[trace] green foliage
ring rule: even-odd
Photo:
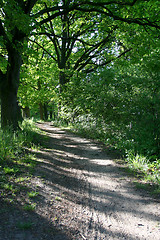
[[[34,198],[39,195],[39,193],[35,191],[32,191],[27,193],[29,197],[30,198]]]
[[[60,119],[66,120],[74,129],[85,136],[103,141],[108,147],[117,150],[128,162],[130,167],[144,172],[147,181],[151,181],[159,184],[159,180],[160,138],[159,139],[160,133],[160,104],[159,100],[160,96],[160,86],[159,82],[160,76],[159,65],[160,67],[159,56],[159,49],[156,42],[155,49],[148,55],[144,53],[143,58],[137,58],[138,63],[134,63],[134,57],[129,60],[120,60],[109,68],[105,69],[100,69],[96,73],[88,75],[87,79],[82,76],[79,78],[72,79],[67,86],[66,91],[62,93],[62,101]]]
[[[22,149],[23,141],[17,137],[16,133],[13,134],[10,130],[3,132],[1,129],[0,131],[0,137],[1,141],[0,142],[0,159],[1,161],[13,158],[22,151]]]
[[[4,167],[3,170],[5,174],[12,175],[17,173],[18,171],[19,173],[19,169],[17,168]]]
[[[38,128],[36,128],[36,127],[32,120],[24,120],[21,127],[23,131],[19,131],[14,133],[9,129],[4,131],[0,130],[0,162],[6,161],[7,160],[11,160],[11,159],[15,160],[19,157],[17,156],[23,155],[24,147],[31,147],[34,145],[38,145],[40,142],[39,134],[40,132]]]
[[[39,131],[36,127],[34,123],[30,120],[29,121],[25,120],[21,126],[23,129],[14,133],[8,130],[4,131],[0,130],[0,184],[1,196],[9,201],[13,202],[16,196],[22,189],[22,184],[24,189],[26,184],[29,180],[28,175],[33,173],[35,167],[37,162],[33,154],[29,153],[29,148],[33,148],[33,143],[35,147],[41,140]],[[38,195],[38,192],[33,192],[28,190],[28,197],[34,197]],[[33,208],[35,206],[30,206]]]
[[[38,129],[33,121],[34,120],[27,120],[27,119],[23,121],[22,124],[21,129],[22,127],[22,132],[20,132],[20,137],[22,138],[23,142],[24,145],[29,147],[33,147],[34,145],[38,146],[40,143],[41,138],[40,135],[40,130]]]
[[[30,211],[28,212],[33,211],[34,211],[36,207],[36,203],[31,203],[33,204],[25,204],[23,207],[23,209],[26,211]]]

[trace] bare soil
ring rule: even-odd
[[[38,127],[47,134],[46,147],[38,151],[35,151],[36,157],[38,163],[33,174],[26,180],[26,186],[29,191],[35,191],[39,193],[37,197],[30,199],[27,194],[25,196],[23,187],[16,202],[10,203],[0,199],[0,240],[85,240],[115,240],[119,239],[136,240],[160,240],[160,200],[152,198],[146,191],[138,190],[134,187],[133,179],[126,174],[114,160],[110,158],[100,145],[95,143],[90,140],[77,136],[55,127],[48,123],[38,124]],[[25,204],[35,204],[35,209],[32,211],[27,211],[23,208]]]

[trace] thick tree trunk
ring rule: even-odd
[[[18,122],[22,120],[20,108],[18,105],[17,98],[17,94],[11,89],[7,89],[7,90],[2,92],[1,95],[1,125],[2,129],[4,129],[8,127],[12,128],[15,130],[17,130],[19,127]]]
[[[59,76],[60,90],[60,94],[62,92],[65,87],[66,82],[67,84],[66,77],[66,76],[64,72],[62,71],[60,71]]]
[[[21,113],[20,108],[18,105],[17,98],[17,93],[19,84],[20,70],[22,62],[21,55],[14,47],[9,49],[8,54],[8,64],[7,73],[4,75],[5,79],[1,87],[1,127],[4,129],[8,127],[13,128],[14,131],[15,129],[19,128],[18,121],[22,121],[22,117]]]

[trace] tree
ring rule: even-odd
[[[23,60],[22,58],[23,48],[27,36],[30,30],[30,21],[29,16],[33,7],[38,0],[20,1],[15,1],[9,0],[7,1],[1,1],[1,6],[0,17],[1,15],[0,24],[0,32],[1,50],[1,54],[2,66],[0,72],[0,86],[1,108],[1,124],[3,128],[10,126],[14,129],[18,129],[18,121],[21,120],[21,115],[17,100],[17,93],[19,85],[20,70]]]
[[[55,55],[51,54],[53,59],[58,62],[58,66],[60,70],[60,82],[62,86],[67,80],[66,75],[67,68],[79,71],[83,70],[87,71],[94,71],[99,66],[103,66],[126,53],[131,49],[127,44],[127,37],[125,40],[123,28],[128,31],[130,25],[132,32],[132,37],[134,40],[134,34],[138,35],[139,30],[138,26],[142,26],[146,31],[160,30],[158,11],[159,1],[148,1],[128,0],[122,1],[118,0],[108,1],[104,1],[97,0],[93,1],[85,0],[87,1],[64,0],[60,1],[40,0],[7,0],[1,1],[0,24],[0,29],[1,55],[2,65],[0,73],[0,86],[1,108],[1,121],[2,127],[11,126],[15,129],[18,127],[18,121],[20,117],[17,101],[17,92],[19,85],[19,81],[20,69],[23,62],[23,52],[29,36],[37,34],[39,35],[44,34],[53,42]],[[62,24],[60,35],[55,33],[60,18]],[[124,41],[120,41],[118,35],[123,36]],[[85,16],[89,14],[89,18]],[[34,41],[34,37],[30,40]],[[74,58],[74,51],[76,54]],[[107,58],[105,55],[107,52]]]
[[[58,78],[58,70],[46,52],[41,48],[34,43],[28,43],[28,48],[25,53],[26,61],[23,65],[21,71],[20,80],[20,84],[18,92],[18,98],[21,106],[24,110],[28,108],[32,109],[31,114],[32,116],[36,116],[38,111],[38,116],[43,120],[47,118],[47,112],[52,110],[52,106],[56,100],[56,96],[55,89],[59,82],[55,80]],[[45,45],[45,40],[41,36],[41,45]]]
[[[60,72],[59,77],[59,81],[61,86],[68,82],[71,76],[77,71],[91,72],[110,63],[114,60],[124,55],[130,51],[139,48],[140,38],[146,30],[150,32],[151,28],[157,30],[160,28],[158,20],[158,0],[153,4],[151,1],[143,2],[135,0],[131,1],[91,1],[80,1],[62,0],[57,6],[56,13],[52,14],[55,9],[51,4],[45,4],[45,8],[36,15],[40,15],[39,22],[43,25],[36,34],[39,35],[43,35],[47,36],[48,42],[52,42],[54,49],[49,53],[53,60],[56,62]],[[57,12],[57,17],[55,19],[54,16]],[[58,15],[58,11],[62,14]],[[36,43],[40,45],[39,42]]]

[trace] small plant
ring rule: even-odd
[[[5,174],[12,175],[13,174],[15,174],[20,171],[18,170],[20,169],[16,168],[4,167],[3,169]]]
[[[14,186],[13,185],[8,183],[4,183],[3,185],[2,183],[2,188],[9,191],[14,191]]]
[[[33,198],[39,195],[39,192],[34,191],[36,192],[32,191],[27,193],[29,197],[29,198]]]
[[[33,204],[27,204],[23,206],[23,209],[26,211],[34,211],[36,207],[36,203],[31,203]]]
[[[57,196],[55,198],[56,201],[62,201],[62,198],[61,198]]]
[[[29,177],[19,177],[15,179],[15,182],[18,183],[23,182],[29,180]]]
[[[148,190],[151,186],[151,185],[147,183],[135,182],[137,181],[134,182],[137,189],[139,189]]]
[[[152,192],[152,194],[156,196],[160,196],[160,186],[157,186]]]

